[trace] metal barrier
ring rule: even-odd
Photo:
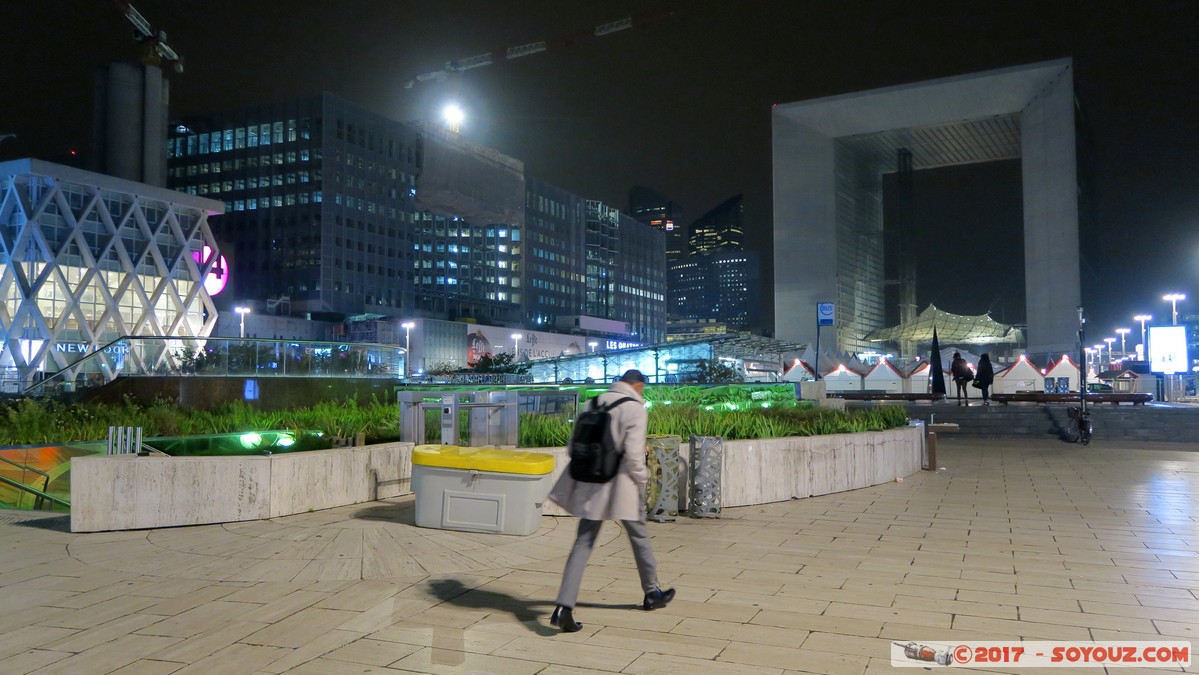
[[[517,446],[519,437],[518,391],[400,391],[397,396],[400,407],[401,441],[426,444],[426,411],[437,410],[440,429],[439,441],[444,445],[462,445],[461,412],[468,412],[467,423],[470,445],[478,447],[491,446]]]
[[[126,427],[110,426],[108,430],[108,436],[106,450],[106,455],[136,454],[140,452],[142,445],[143,427]]]
[[[721,478],[723,462],[723,441],[721,437],[691,435],[690,440],[690,460],[689,515],[694,518],[719,518],[721,510]]]
[[[679,498],[679,481],[681,460],[680,453],[681,437],[676,435],[648,436],[648,447],[647,466],[649,477],[647,496],[647,519],[656,522],[669,522],[677,519]]]

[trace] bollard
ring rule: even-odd
[[[108,431],[108,440],[105,453],[109,455],[130,454],[137,454],[141,451],[143,427],[127,427],[109,426]]]
[[[681,437],[676,435],[654,435],[648,437],[648,447],[647,466],[649,477],[647,493],[647,519],[656,522],[668,522],[676,520],[678,513],[678,487],[681,461],[679,449],[681,444]]]
[[[694,436],[690,436],[690,464],[689,515],[694,518],[719,518],[721,509],[721,479],[723,460],[723,438],[713,436]]]

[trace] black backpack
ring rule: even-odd
[[[617,474],[625,452],[619,446],[619,440],[612,437],[610,411],[617,406],[637,399],[624,397],[605,405],[599,405],[598,397],[592,400],[591,406],[579,414],[573,430],[568,448],[570,457],[569,472],[572,478],[579,482],[594,483],[607,483]]]

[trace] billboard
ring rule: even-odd
[[[1189,363],[1187,349],[1186,330],[1185,326],[1154,326],[1148,328],[1148,336],[1150,359],[1150,371],[1157,373],[1169,374],[1187,372]]]

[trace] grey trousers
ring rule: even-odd
[[[567,560],[556,604],[562,606],[573,608],[576,604],[584,571],[603,521],[580,519],[576,539]],[[647,593],[657,589],[656,561],[652,551],[645,521],[621,521],[628,535],[643,590]]]

